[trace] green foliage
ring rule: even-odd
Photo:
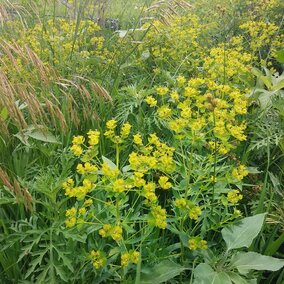
[[[1,2],[0,87],[0,282],[7,283],[186,283],[281,284],[284,276],[283,266],[284,220],[283,202],[284,150],[283,1],[231,0],[170,1],[128,0],[90,1],[17,0]],[[118,32],[109,27],[107,18],[118,19]]]
[[[240,221],[240,224],[234,224],[224,228],[222,231],[222,235],[227,247],[227,251],[220,258],[219,263],[214,263],[213,259],[207,258],[208,263],[202,263],[197,266],[194,271],[195,281],[194,283],[214,283],[218,284],[225,283],[256,283],[256,279],[252,279],[250,271],[255,270],[265,270],[276,271],[280,269],[284,266],[284,261],[270,256],[266,256],[255,252],[228,252],[231,250],[250,246],[255,238],[259,234],[262,227],[264,218],[266,214],[259,214],[254,216],[245,218]],[[235,272],[237,270],[240,275]]]

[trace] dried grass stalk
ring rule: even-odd
[[[31,212],[33,208],[33,200],[31,195],[27,189],[21,186],[17,179],[15,178],[14,177],[12,182],[11,180],[7,173],[0,167],[0,180],[16,198],[17,202],[19,203],[23,202],[24,205],[26,210]]]

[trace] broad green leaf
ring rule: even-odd
[[[244,247],[248,247],[250,246],[252,242],[259,233],[263,224],[266,213],[262,213],[264,214],[258,214],[254,216],[245,218],[240,221],[237,223],[224,228],[223,228],[221,232],[224,240],[225,240],[227,247],[228,250],[240,248]]]
[[[229,272],[228,274],[231,279],[231,281],[235,284],[247,284],[247,280],[238,274],[234,272]]]
[[[262,255],[255,252],[240,252],[238,253],[232,257],[231,264],[234,268],[235,266],[241,274],[246,274],[251,270],[263,270],[276,271],[280,269],[284,266],[284,260],[275,258],[274,257]]]
[[[26,133],[27,136],[37,140],[42,141],[48,143],[53,143],[60,144],[60,143],[56,138],[54,135],[47,131],[47,132],[39,130],[36,130],[30,133]]]
[[[166,282],[175,277],[185,270],[188,269],[174,262],[167,260],[166,260],[159,263],[152,268],[147,271],[147,273],[142,271],[140,284],[153,284],[153,283],[157,284]]]
[[[231,284],[232,282],[228,274],[224,272],[217,272],[213,270],[211,266],[205,263],[202,263],[197,266],[194,271],[194,280],[193,284]]]
[[[237,273],[233,272],[229,272],[227,273],[229,277],[230,277],[232,282],[235,284],[257,284],[257,280],[255,279],[248,280],[244,278]]]
[[[202,284],[213,283],[209,281],[211,281],[216,273],[209,264],[204,263],[200,263],[194,270],[194,283],[192,284]]]
[[[272,88],[273,91],[277,91],[283,89],[284,87],[284,80],[281,81],[274,86]]]
[[[283,49],[281,50],[280,50],[276,52],[276,56],[275,57],[278,62],[283,63],[284,63],[284,49]]]

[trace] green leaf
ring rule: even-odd
[[[211,266],[205,263],[202,263],[197,266],[194,271],[194,280],[193,284],[231,284],[232,282],[228,274],[224,272],[217,272],[213,270]]]
[[[232,282],[235,284],[247,284],[247,280],[238,274],[234,272],[228,272],[229,277],[230,277]]]
[[[180,274],[183,271],[187,269],[176,263],[168,260],[166,260],[159,263],[152,268],[147,271],[142,272],[140,284],[153,284],[153,283],[157,284],[166,282]]]
[[[56,273],[63,281],[68,282],[69,279],[67,275],[66,271],[64,271],[64,270],[61,266],[57,264],[58,265],[54,265],[56,272]]]
[[[281,50],[280,50],[276,52],[276,56],[275,57],[278,62],[283,63],[284,63],[284,49],[283,49]]]
[[[274,241],[269,243],[268,247],[266,248],[265,253],[267,255],[271,255],[275,254],[284,243],[284,232],[282,232],[282,234]]]
[[[224,240],[225,240],[227,247],[228,250],[240,248],[245,247],[249,247],[254,239],[259,233],[263,224],[266,213],[262,213],[264,214],[258,214],[254,216],[245,218],[241,220],[241,221],[237,223],[224,228],[223,228],[221,232]]]
[[[7,108],[6,107],[2,108],[2,109],[0,113],[0,117],[5,121],[9,116],[9,112]]]
[[[245,275],[246,274],[251,270],[263,270],[276,271],[280,269],[284,266],[284,260],[275,258],[270,256],[266,256],[259,254],[255,252],[240,252],[238,253],[232,257],[231,264],[232,266],[237,268],[239,272],[240,273]]]
[[[26,133],[26,135],[34,139],[48,143],[53,143],[60,144],[60,143],[53,134],[52,134],[48,131],[35,130],[30,133]]]

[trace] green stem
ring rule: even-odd
[[[120,145],[116,144],[116,165],[119,170],[119,161],[120,155],[119,150],[119,146]]]
[[[213,179],[212,197],[212,199],[211,214],[213,211],[213,206],[215,194],[215,190],[216,176],[216,172],[217,156],[217,144],[216,137],[214,133],[214,129],[213,131],[214,139],[214,162],[213,177],[214,181]],[[213,109],[213,123],[215,129],[216,122],[215,113]]]
[[[186,189],[185,196],[187,198],[189,194],[190,184],[191,177],[190,179],[192,172],[193,156],[193,150],[194,138],[193,138],[191,146],[189,161],[189,166],[187,175],[188,177],[188,185]]]

